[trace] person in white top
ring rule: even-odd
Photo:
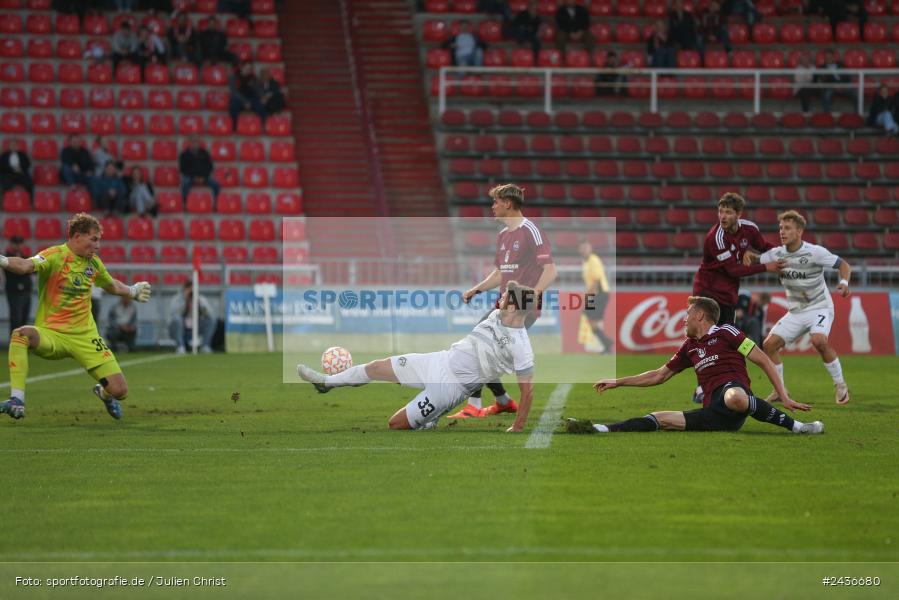
[[[376,380],[394,383],[423,390],[389,419],[389,429],[429,429],[436,426],[438,419],[466,400],[473,391],[479,389],[487,382],[496,381],[504,374],[515,374],[521,391],[520,402],[514,423],[507,432],[520,432],[524,430],[533,397],[534,354],[524,322],[538,303],[535,290],[510,281],[497,309],[475,326],[472,332],[446,350],[423,354],[414,353],[389,357],[353,367],[335,375],[324,375],[303,364],[297,364],[297,371],[301,379],[311,383],[319,393],[325,393],[336,387],[360,386]]]
[[[780,273],[780,280],[786,291],[788,313],[777,322],[764,341],[763,346],[783,381],[783,365],[780,358],[780,351],[786,343],[793,342],[805,333],[809,333],[811,342],[822,358],[825,367],[834,381],[836,404],[846,404],[850,398],[848,387],[843,377],[841,364],[835,351],[828,340],[834,317],[834,305],[824,277],[824,269],[839,269],[840,279],[836,289],[844,299],[850,295],[849,282],[851,275],[851,267],[847,262],[821,246],[802,241],[802,235],[806,225],[804,217],[797,212],[790,210],[778,215],[780,236],[783,245],[765,252],[760,256],[750,255],[743,261],[767,263],[786,259],[787,265]],[[775,391],[767,399],[774,402],[778,399]]]

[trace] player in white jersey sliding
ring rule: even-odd
[[[524,431],[533,396],[534,355],[525,325],[526,316],[536,307],[537,296],[534,290],[510,281],[497,309],[475,326],[472,332],[446,350],[423,354],[408,354],[389,357],[350,368],[336,375],[324,375],[303,364],[297,365],[297,372],[302,379],[313,384],[319,393],[325,393],[336,387],[364,385],[373,381],[391,382],[423,390],[391,417],[388,424],[391,429],[428,429],[436,426],[437,420],[467,399],[473,391],[479,389],[486,383],[496,381],[504,374],[515,373],[521,391],[520,402],[514,423],[507,431],[518,432]]]
[[[787,264],[780,272],[780,280],[786,291],[788,313],[777,322],[763,343],[764,350],[773,362],[778,373],[783,381],[783,365],[780,358],[780,351],[786,343],[793,342],[805,333],[809,333],[811,342],[822,358],[825,367],[833,379],[835,390],[835,399],[838,404],[846,404],[850,398],[848,387],[843,377],[841,364],[835,350],[828,344],[828,336],[834,320],[834,305],[823,274],[825,269],[839,269],[840,278],[837,289],[843,298],[850,296],[849,282],[852,268],[846,261],[833,254],[824,247],[802,241],[802,235],[807,222],[798,212],[791,210],[778,215],[780,236],[783,245],[768,251],[759,256],[751,256],[744,260],[765,263],[786,260]],[[778,395],[773,391],[767,401],[777,401]]]

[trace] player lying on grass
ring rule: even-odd
[[[534,365],[534,355],[524,321],[536,304],[535,290],[510,281],[497,309],[475,326],[472,332],[446,350],[431,353],[394,356],[352,367],[336,375],[324,375],[302,364],[297,365],[298,375],[312,384],[322,394],[336,387],[364,385],[373,381],[385,381],[423,390],[389,419],[390,429],[427,429],[435,426],[439,418],[466,400],[473,391],[479,389],[487,382],[498,381],[503,374],[515,373],[520,390],[521,399],[514,423],[507,431],[520,433],[525,427],[533,396],[532,378]]]
[[[783,364],[780,357],[780,351],[785,345],[808,333],[812,344],[821,356],[825,367],[834,382],[836,404],[847,404],[850,399],[849,389],[844,379],[841,364],[835,350],[827,341],[834,319],[834,305],[824,277],[824,269],[837,269],[841,277],[836,289],[844,299],[850,295],[849,282],[851,275],[851,267],[848,263],[825,248],[801,240],[807,222],[798,212],[791,210],[779,214],[779,232],[783,245],[770,250],[759,256],[747,252],[743,262],[769,264],[775,261],[785,261],[786,265],[780,272],[780,280],[785,289],[789,311],[776,323],[763,343],[763,349],[775,366],[779,376],[783,382]],[[769,402],[777,402],[778,396],[775,390],[765,399]]]
[[[28,350],[43,358],[53,360],[72,357],[98,382],[93,391],[104,403],[109,414],[118,420],[123,415],[119,401],[127,396],[127,383],[114,355],[101,338],[91,312],[91,289],[95,285],[114,295],[130,297],[140,302],[148,302],[150,295],[150,284],[144,281],[128,286],[111,277],[97,254],[102,233],[99,222],[88,214],[78,213],[68,221],[68,240],[63,244],[51,247],[28,259],[0,256],[0,268],[19,274],[38,273],[39,302],[34,326],[19,327],[12,332],[9,349],[11,397],[0,405],[0,411],[20,420],[25,414],[25,386],[28,370]]]
[[[762,369],[774,386],[787,409],[809,411],[811,406],[790,400],[771,361],[752,341],[731,325],[716,326],[720,314],[718,304],[710,298],[691,296],[684,323],[687,338],[680,348],[666,364],[655,370],[624,378],[602,380],[593,385],[598,393],[618,387],[628,386],[645,387],[662,384],[677,373],[693,366],[704,393],[704,408],[684,412],[676,411],[662,411],[608,425],[594,424],[590,420],[567,419],[567,430],[571,433],[599,433],[630,431],[655,431],[660,429],[683,431],[738,431],[748,415],[760,421],[781,426],[794,433],[814,434],[823,432],[823,423],[816,421],[805,425],[752,394],[744,356],[748,358]]]

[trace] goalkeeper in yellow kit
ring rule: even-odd
[[[28,259],[0,255],[0,267],[15,274],[38,273],[39,302],[34,326],[22,326],[12,332],[9,350],[11,397],[0,405],[0,413],[6,413],[16,420],[25,416],[25,385],[28,369],[28,350],[40,357],[53,360],[72,357],[99,383],[92,390],[104,403],[109,414],[118,420],[123,415],[119,401],[125,398],[128,390],[126,380],[114,355],[100,336],[91,312],[91,288],[96,285],[112,295],[131,297],[139,302],[149,301],[151,284],[142,281],[129,286],[111,277],[97,254],[102,233],[101,226],[95,218],[85,213],[78,213],[68,221],[68,238],[66,243],[51,247]]]

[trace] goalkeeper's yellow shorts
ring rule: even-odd
[[[86,334],[65,334],[42,327],[35,327],[39,334],[40,340],[38,347],[33,351],[36,356],[51,360],[57,360],[70,357],[77,361],[96,381],[121,372],[121,369],[113,352],[109,349],[100,335],[96,331]]]

